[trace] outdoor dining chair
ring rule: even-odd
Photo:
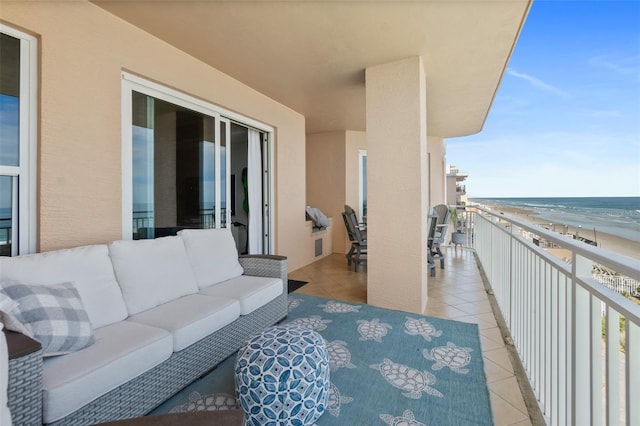
[[[435,276],[435,260],[439,258],[441,269],[444,269],[444,255],[439,246],[444,242],[450,218],[450,213],[447,205],[443,204],[434,206],[432,214],[430,214],[428,241],[428,260],[431,276]]]
[[[351,242],[351,247],[346,256],[348,263],[348,267],[353,261],[354,265],[354,269],[357,273],[359,264],[362,263],[366,265],[367,259],[366,257],[367,253],[367,241],[358,225],[356,214],[354,212],[348,213],[343,211],[342,215],[350,242]]]

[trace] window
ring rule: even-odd
[[[35,252],[36,222],[36,193],[35,189],[36,155],[36,50],[37,46],[35,38],[6,26],[0,23],[0,255],[11,256]]]
[[[123,217],[123,239],[145,239],[173,235],[181,229],[232,228],[240,252],[246,245],[247,236],[238,234],[237,226],[239,219],[232,215],[239,210],[234,202],[244,200],[242,169],[238,164],[247,165],[247,128],[239,125],[244,123],[270,136],[274,129],[181,93],[123,72]],[[244,134],[245,143],[232,164],[232,146],[236,147]],[[266,167],[257,173],[270,185],[271,179]],[[260,215],[267,223],[263,235],[270,236],[271,218]],[[264,252],[268,253],[272,246],[268,241]],[[246,235],[248,223],[243,223],[243,231]],[[260,185],[260,193],[270,193]],[[272,203],[269,197],[264,203]],[[257,212],[263,207],[258,205]]]

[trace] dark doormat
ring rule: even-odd
[[[288,279],[288,293],[290,293],[297,290],[308,283],[309,282]]]

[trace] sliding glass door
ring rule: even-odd
[[[137,239],[154,238],[174,234],[181,229],[189,228],[202,229],[226,227],[228,222],[227,199],[228,190],[227,163],[229,154],[228,131],[228,122],[215,114],[198,112],[133,90],[131,98],[132,172],[132,238]]]
[[[123,205],[122,209],[123,239],[146,239],[174,235],[181,229],[231,228],[240,253],[249,250],[248,233],[262,240],[262,245],[252,249],[252,253],[272,253],[274,246],[271,230],[273,226],[272,203],[273,186],[271,144],[273,129],[254,120],[223,109],[198,99],[123,72],[122,111]],[[248,129],[258,131],[258,137],[254,144],[254,162],[248,163]],[[261,226],[250,226],[248,219],[249,211]],[[249,198],[258,200],[249,208]],[[249,180],[249,169],[254,178]]]

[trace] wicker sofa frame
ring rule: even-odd
[[[41,345],[36,341],[19,333],[6,330],[1,331],[6,335],[9,352],[8,397],[8,406],[12,416],[12,422],[14,426],[25,425],[37,425],[41,423],[42,417],[42,376],[43,366]]]
[[[245,275],[282,278],[283,282],[283,293],[275,299],[247,315],[241,316],[232,323],[178,352],[173,353],[170,358],[148,371],[100,397],[71,414],[51,424],[56,426],[65,425],[84,425],[142,416],[156,407],[189,384],[212,369],[222,361],[234,353],[255,333],[284,319],[287,314],[287,257],[267,255],[249,255],[239,257]],[[28,413],[12,413],[16,425],[42,424],[41,402],[42,394],[40,385],[42,366],[41,352],[29,355],[28,362],[20,361],[10,362],[9,369],[10,382],[21,385],[19,390],[17,386],[9,390],[9,406],[22,409],[31,406]],[[38,404],[30,405],[23,402],[37,400]],[[39,386],[23,385],[36,382]]]

